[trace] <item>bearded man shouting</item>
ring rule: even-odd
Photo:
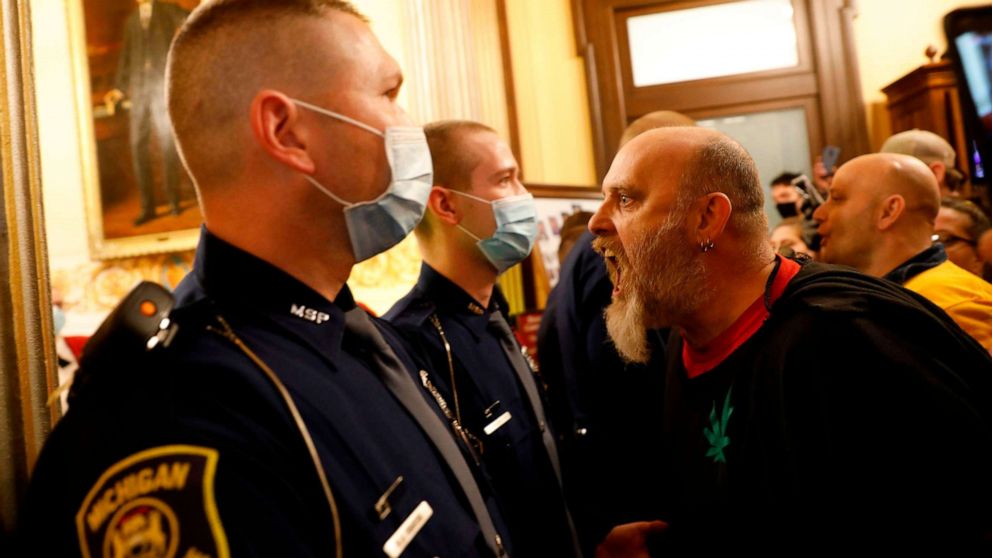
[[[665,128],[643,133],[619,152],[603,184],[604,203],[589,224],[605,257],[615,286],[606,318],[610,336],[625,359],[644,363],[651,353],[645,335],[648,329],[673,326],[665,386],[663,439],[644,442],[659,445],[667,458],[665,502],[667,529],[657,534],[659,546],[685,551],[761,549],[775,553],[849,549],[851,544],[889,549],[905,546],[973,549],[989,541],[992,451],[990,389],[992,362],[987,353],[938,308],[913,293],[852,270],[777,256],[768,243],[761,184],[753,160],[738,143],[717,132],[700,128]]]

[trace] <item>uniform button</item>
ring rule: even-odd
[[[583,427],[581,428],[577,428],[575,431],[576,436],[581,437],[582,437],[586,436],[588,432],[587,428]]]

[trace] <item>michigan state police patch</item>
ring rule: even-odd
[[[170,445],[153,448],[131,455],[108,468],[89,492],[76,516],[76,523],[82,556],[86,558],[104,557],[187,558],[228,557],[227,543],[214,500],[213,482],[218,456],[217,450],[197,446]]]

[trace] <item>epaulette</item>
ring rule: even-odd
[[[75,375],[69,396],[70,403],[80,395],[93,380],[98,371],[135,364],[152,351],[169,345],[175,335],[178,328],[169,317],[174,305],[174,299],[170,292],[158,284],[144,281],[132,289],[107,317],[83,348],[80,365]]]

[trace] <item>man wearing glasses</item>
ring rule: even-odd
[[[977,249],[978,241],[985,232],[990,229],[989,219],[977,205],[969,201],[952,198],[946,198],[941,201],[941,206],[935,222],[935,234],[944,246],[950,261],[962,268],[988,280],[989,276],[984,274],[985,262]]]

